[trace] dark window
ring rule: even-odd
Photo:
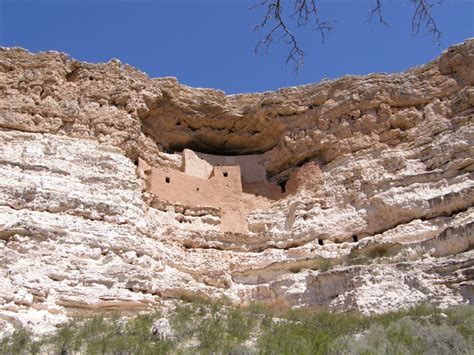
[[[165,180],[166,183],[170,183],[170,179],[171,181],[170,177],[166,177]]]
[[[324,245],[324,243],[322,239],[318,239],[318,244],[320,245]]]
[[[352,238],[354,242],[358,242],[358,236],[357,235],[353,235]]]
[[[223,176],[226,177],[228,177],[228,172],[223,172]]]
[[[278,183],[279,187],[280,185],[281,193],[286,193],[286,186],[287,180],[281,180],[283,181],[279,181]]]

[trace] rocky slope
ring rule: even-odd
[[[444,306],[473,301],[474,239],[474,39],[448,49],[433,62],[397,75],[374,74],[362,77],[347,76],[337,80],[265,93],[226,96],[222,91],[184,87],[173,78],[149,79],[146,75],[116,60],[101,64],[80,63],[57,51],[33,54],[19,48],[0,50],[0,331],[18,322],[39,332],[49,331],[76,310],[139,310],[158,305],[162,299],[193,294],[211,297],[227,297],[238,303],[261,301],[297,307],[327,306],[339,310],[355,309],[367,313],[383,312],[428,301]],[[252,211],[247,218],[250,233],[223,233],[203,221],[216,216],[211,210],[197,206],[170,206],[145,192],[145,176],[136,166],[139,158],[151,165],[180,169],[180,156],[172,153],[186,148],[214,154],[266,153],[267,178],[272,182],[297,175],[298,187],[280,199]],[[184,218],[191,223],[177,223]]]

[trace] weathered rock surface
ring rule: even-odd
[[[261,94],[226,95],[219,91],[185,87],[172,78],[154,79],[116,60],[103,64],[80,63],[58,52],[33,54],[21,49],[0,49],[0,332],[10,330],[10,324],[21,323],[39,333],[49,331],[75,310],[140,310],[157,304],[164,298],[195,294],[211,297],[225,296],[242,303],[259,300],[299,307],[328,306],[338,310],[356,309],[366,313],[383,312],[427,301],[444,306],[473,301],[474,237],[474,39],[448,49],[432,63],[398,74],[351,77]],[[265,166],[270,182],[296,175],[295,188],[280,199],[256,206],[247,216],[248,233],[222,232],[214,226],[220,215],[212,208],[165,203],[146,192],[146,178],[135,165],[140,157],[151,166],[178,169],[182,166],[181,156],[171,152],[185,148],[215,154],[265,153]]]

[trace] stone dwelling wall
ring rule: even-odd
[[[187,175],[192,176],[198,177],[203,179],[207,179],[210,177],[213,170],[213,165],[209,163],[204,159],[198,156],[198,154],[193,151],[189,149],[184,149],[182,153],[183,161],[183,170]]]
[[[222,231],[243,232],[248,232],[245,209],[243,203],[243,195],[240,174],[241,174],[239,166],[231,166],[229,167],[215,167],[209,179],[205,179],[187,175],[188,174],[173,169],[161,168],[152,168],[147,181],[147,190],[152,193],[160,200],[192,206],[207,206],[222,209],[221,228]]]
[[[148,190],[154,194],[158,199],[189,205],[196,205],[216,207],[220,207],[220,203],[224,200],[228,201],[238,199],[234,196],[242,194],[239,174],[240,174],[238,167],[230,167],[207,179],[198,178],[173,169],[163,168],[153,168],[148,179]],[[227,178],[222,174],[227,172]]]
[[[201,153],[195,153],[196,156],[202,159],[212,166],[239,166],[242,174],[242,183],[246,184],[260,182],[266,182],[266,170],[264,164],[265,158],[265,154],[230,156],[220,156]]]
[[[154,194],[159,200],[191,206],[206,206],[220,209],[222,213],[221,224],[221,231],[242,232],[248,232],[246,217],[249,212],[265,205],[267,200],[279,200],[290,192],[291,182],[296,183],[296,181],[289,181],[288,188],[283,188],[275,182],[268,182],[266,178],[266,171],[264,165],[264,154],[239,156],[217,156],[195,152],[185,148],[182,153],[183,160],[182,171],[165,168],[152,168],[148,178],[148,191]]]
[[[189,167],[186,171],[191,172],[189,173],[195,175],[195,165],[200,165],[200,171],[207,171],[205,166],[239,166],[241,170],[241,174],[242,188],[244,193],[267,198],[273,200],[277,200],[283,197],[282,190],[280,186],[275,182],[267,182],[265,163],[268,158],[267,153],[263,154],[232,156],[220,156],[201,153],[197,153],[190,151],[185,156],[185,161],[190,160]],[[196,159],[200,159],[200,163],[196,163]],[[185,166],[189,165],[185,162]]]

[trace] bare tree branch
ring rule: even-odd
[[[411,23],[412,29],[412,34],[419,34],[421,25],[424,25],[437,42],[439,43],[441,34],[434,19],[431,14],[431,9],[439,2],[435,1],[425,0],[411,0],[415,8]]]
[[[286,43],[289,49],[285,63],[294,62],[297,73],[304,63],[304,52],[294,34],[290,29],[289,24],[295,23],[298,28],[303,26],[312,25],[313,29],[320,33],[323,43],[327,33],[333,29],[331,22],[321,20],[319,8],[316,5],[317,0],[262,0],[250,9],[264,8],[264,16],[262,21],[253,27],[255,31],[260,31],[267,30],[263,37],[257,44],[254,51],[258,53],[263,50],[268,51],[273,42],[275,35],[280,35],[280,39]],[[441,34],[431,13],[432,8],[441,0],[410,0],[414,8],[411,24],[413,35],[419,34],[421,27],[426,27],[428,31],[439,44]],[[384,0],[374,0],[373,7],[369,9],[369,21],[375,17],[381,25],[389,26],[385,19],[383,9]],[[292,13],[283,8],[283,4],[294,4]]]
[[[414,35],[418,35],[422,26],[426,27],[435,40],[439,43],[441,34],[431,13],[432,8],[440,2],[436,0],[410,0],[415,9],[411,20],[412,34]],[[383,14],[383,0],[374,0],[374,6],[369,11],[369,22],[375,16],[380,24],[388,26]]]
[[[378,19],[378,21],[379,23],[388,27],[388,23],[385,20],[382,10],[382,0],[375,0],[375,3],[373,8],[369,10],[369,21],[371,21],[375,15]]]
[[[277,33],[281,33],[281,39],[287,44],[289,51],[285,63],[293,62],[297,71],[300,69],[304,61],[304,52],[300,46],[295,36],[288,26],[283,17],[284,13],[281,0],[265,0],[251,8],[261,7],[265,7],[265,14],[261,23],[257,24],[254,28],[255,31],[259,31],[269,27],[270,29],[258,43],[255,49],[256,54],[264,48],[267,52],[273,42],[274,37]],[[316,6],[315,0],[294,0],[295,2],[293,11],[291,15],[292,20],[296,18],[297,27],[301,27],[312,23],[315,30],[320,32],[323,42],[325,39],[325,34],[332,29],[330,22],[322,21],[319,16],[319,10]]]

